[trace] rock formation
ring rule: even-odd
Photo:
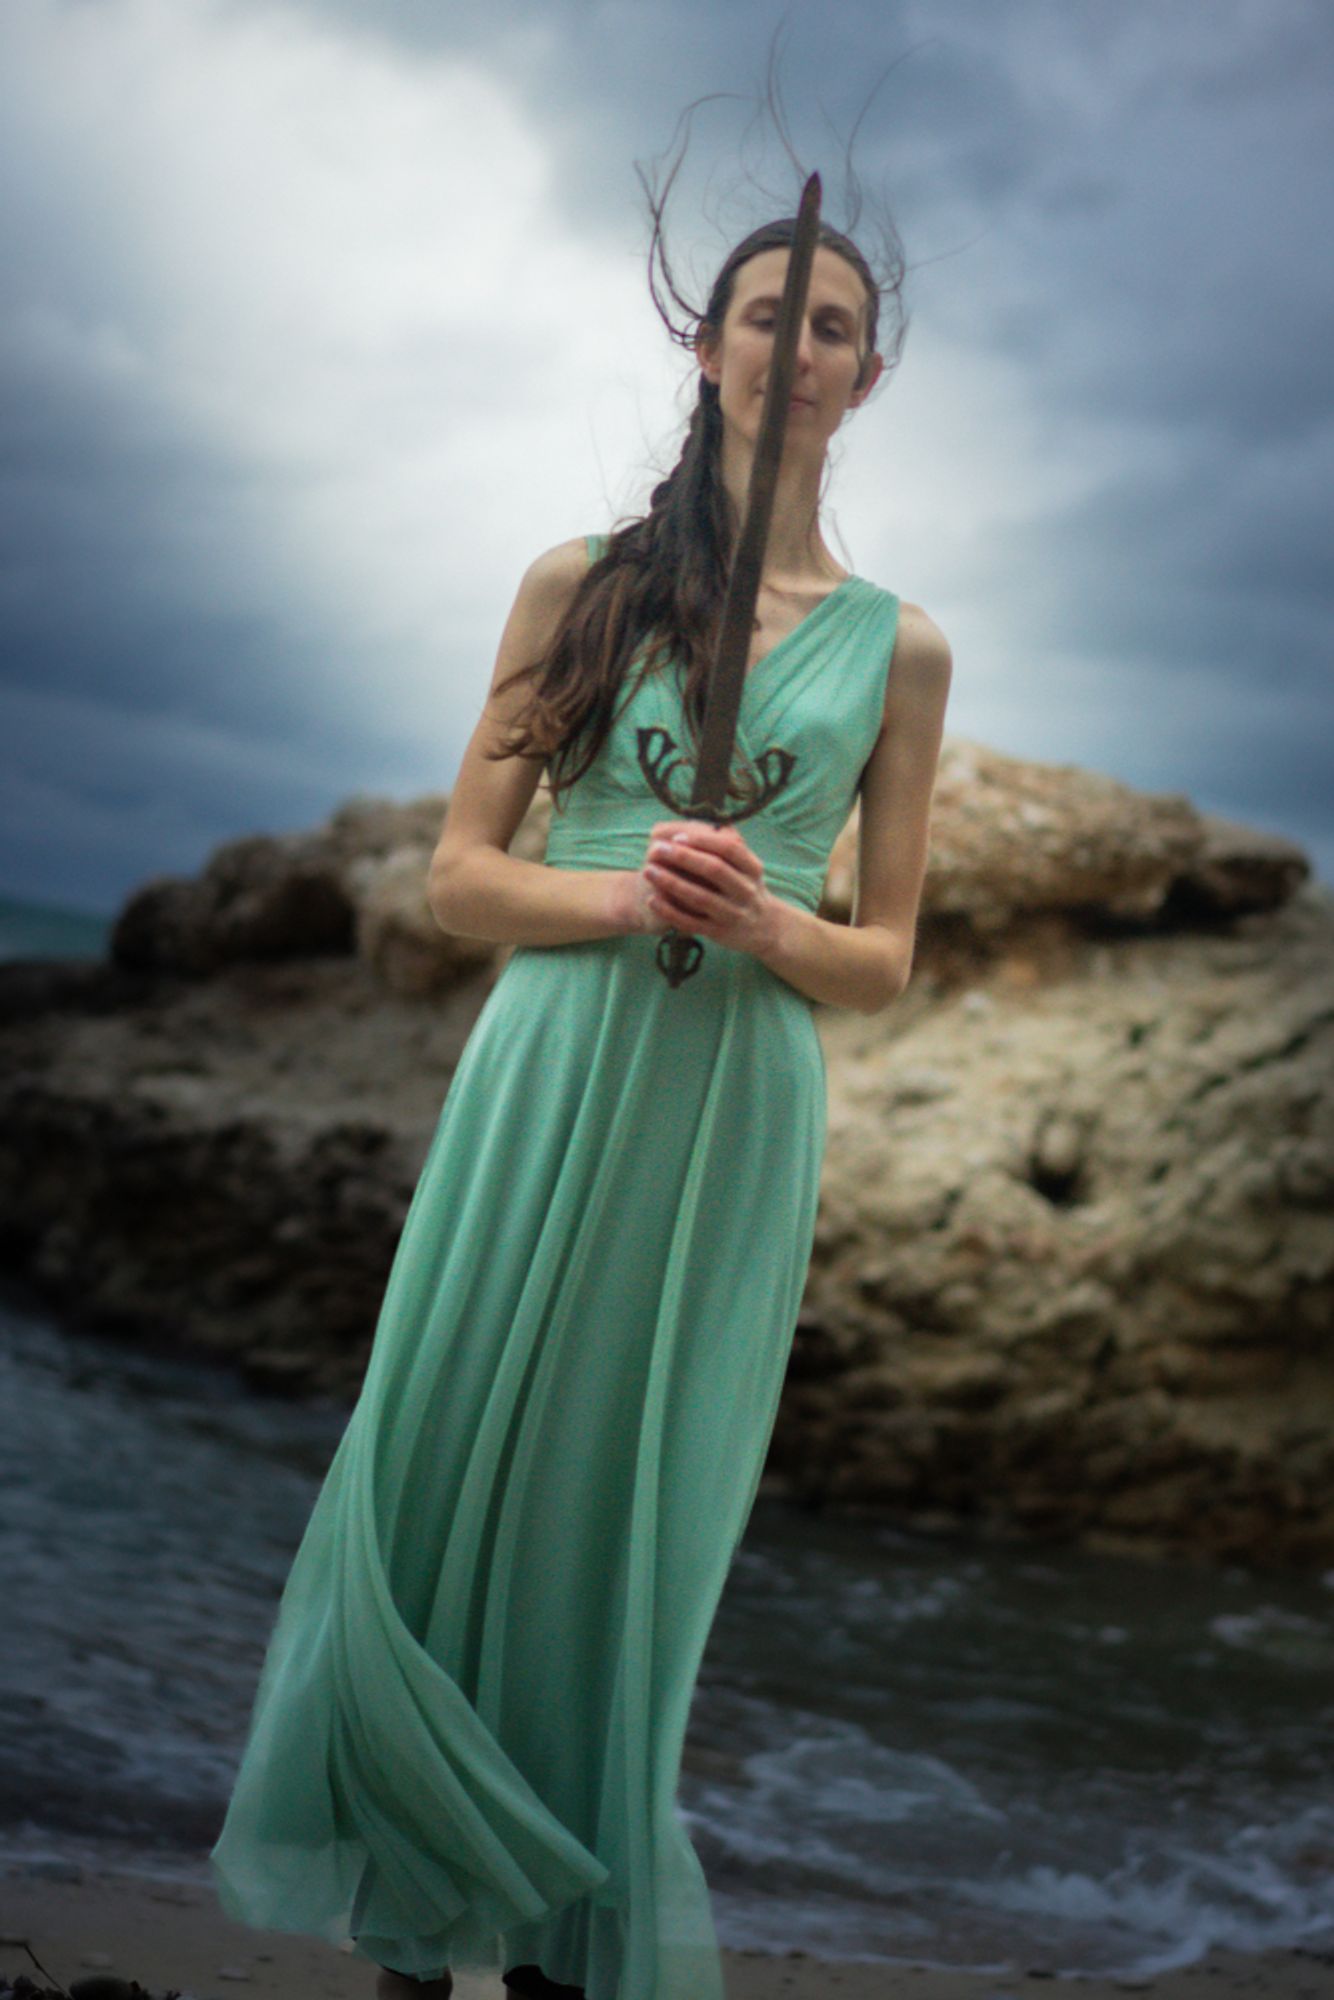
[[[820,1014],[830,1078],[830,1148],[810,1283],[767,1469],[771,1486],[819,1504],[886,1509],[914,1522],[1080,1537],[1089,1543],[1289,1565],[1334,1562],[1334,904],[1296,847],[1074,767],[1027,764],[954,738],[942,756],[913,982],[884,1015]],[[452,1067],[504,954],[441,934],[425,903],[425,871],[446,801],[351,801],[315,832],[229,843],[194,881],[149,883],[124,908],[107,967],[0,967],[4,1070],[0,1181],[4,1258],[74,1313],[128,1333],[208,1349],[270,1386],[355,1395],[394,1244]],[[851,914],[856,824],[835,849],[823,909],[835,919]],[[541,856],[546,812],[536,807],[517,837],[525,855]]]

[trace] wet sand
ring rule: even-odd
[[[157,1995],[173,1988],[198,2000],[238,2000],[246,1993],[268,2000],[374,2000],[375,1972],[368,1962],[313,1939],[254,1931],[230,1922],[203,1886],[155,1884],[109,1871],[86,1871],[81,1881],[56,1881],[12,1869],[0,1874],[0,1973],[12,1981],[21,1973],[46,1984],[20,1940],[26,1939],[50,1979],[64,1986],[99,1969],[139,1983]],[[1018,2000],[1041,1991],[1045,1972],[969,1973],[819,1960],[803,1954],[776,1956],[725,1952],[728,2000],[817,2000]],[[1334,1952],[1297,1948],[1254,1957],[1216,1951],[1195,1965],[1147,1980],[1109,1978],[1061,1979],[1084,2000],[1109,2000],[1132,1991],[1158,1996],[1158,2000],[1199,2000],[1235,1994],[1283,1996],[1283,2000],[1329,2000],[1334,1993]],[[505,2000],[499,1979],[458,1978],[456,2000]]]

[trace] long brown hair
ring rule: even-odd
[[[541,757],[556,801],[590,768],[607,737],[620,701],[645,675],[675,661],[682,676],[683,705],[692,735],[699,729],[732,552],[734,526],[720,472],[722,421],[717,388],[702,376],[678,462],[651,494],[648,513],[611,533],[605,550],[583,576],[544,654],[505,677],[502,688],[527,683],[529,694],[492,757]],[[659,198],[645,183],[653,219],[648,281],[654,303],[674,341],[693,348],[700,335],[719,337],[740,267],[757,254],[791,244],[796,217],[779,218],[754,230],[732,249],[716,276],[703,313],[691,307],[678,289],[666,252],[663,225],[667,188]],[[900,305],[904,268],[901,246],[891,224],[889,273],[881,283],[851,238],[823,222],[818,241],[844,258],[861,278],[867,296],[862,345],[862,373],[875,353],[882,293]],[[898,360],[907,325],[900,307],[886,370]],[[640,674],[631,681],[631,669],[642,647]]]

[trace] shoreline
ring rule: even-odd
[[[241,1989],[267,2000],[373,2000],[375,1974],[370,1962],[314,1938],[251,1930],[225,1917],[205,1884],[146,1879],[114,1868],[88,1869],[79,1880],[58,1880],[11,1862],[0,1869],[0,1975],[12,1982],[22,1974],[45,1983],[21,1941],[26,1938],[47,1976],[65,1986],[96,1971],[140,1983],[155,1996],[173,1989],[196,2000],[224,2000]],[[861,1960],[821,1960],[802,1950],[780,1955],[723,1949],[728,2000],[812,2000],[833,1993],[843,2000],[1015,2000],[1039,1977],[1074,1982],[1082,2000],[1110,2000],[1128,1992],[1152,1993],[1164,2000],[1200,2000],[1201,1994],[1276,1995],[1285,2000],[1321,2000],[1331,1987],[1334,1943],[1328,1948],[1293,1946],[1253,1955],[1214,1949],[1193,1964],[1155,1976],[1054,1974],[1021,1968],[1005,1974]],[[462,1974],[456,1981],[456,2000],[505,2000],[500,1980]]]

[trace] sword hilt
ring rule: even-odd
[[[661,935],[655,960],[673,990],[697,972],[704,956],[704,942],[695,935],[669,929]],[[699,798],[696,793],[687,809],[689,816],[719,826],[729,824],[729,816],[724,808]]]

